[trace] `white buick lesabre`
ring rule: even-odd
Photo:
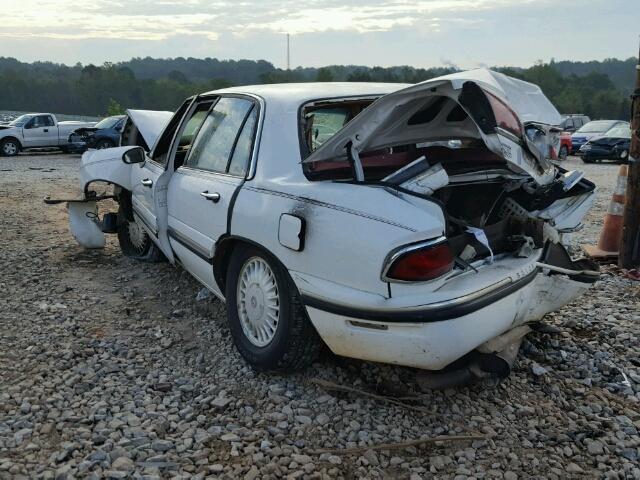
[[[310,364],[325,343],[337,355],[439,371],[464,358],[476,363],[476,372],[504,372],[493,360],[512,357],[530,324],[577,297],[598,278],[597,268],[585,260],[573,261],[564,249],[568,234],[578,229],[594,198],[594,185],[577,172],[566,172],[549,161],[557,147],[560,115],[537,86],[482,69],[440,77],[415,85],[360,83],[284,84],[228,88],[189,98],[159,133],[150,152],[131,146],[85,153],[79,173],[84,197],[69,204],[71,228],[79,243],[89,247],[104,246],[104,233],[117,233],[123,254],[145,260],[165,259],[184,268],[227,304],[228,324],[238,350],[251,365],[261,369],[294,369]],[[110,182],[120,210],[96,219],[96,182]],[[123,136],[135,143],[136,127],[131,123]]]

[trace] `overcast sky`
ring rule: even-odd
[[[272,0],[1,0],[5,19],[0,26],[0,56],[12,56],[24,61],[49,60],[71,64],[78,62],[100,64],[139,56],[166,57],[216,57],[222,59],[265,59],[280,67],[286,64],[286,32],[291,33],[291,66],[316,66],[339,64],[437,66],[451,64],[466,68],[482,65],[528,66],[540,59],[600,60],[609,57],[627,58],[637,54],[640,29],[640,0],[366,0]]]

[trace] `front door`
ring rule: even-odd
[[[165,225],[160,225],[159,222],[166,222],[166,201],[167,183],[172,173],[166,170],[167,161],[176,132],[182,120],[192,101],[190,98],[175,113],[157,140],[150,138],[146,140],[150,143],[155,140],[152,151],[147,154],[146,161],[138,166],[134,165],[131,170],[132,202],[133,211],[136,221],[139,221],[152,236],[163,252],[170,258],[170,248],[165,238],[159,238],[159,233]]]
[[[192,142],[182,165],[177,168],[168,185],[168,228],[170,243],[175,256],[186,269],[210,289],[219,295],[223,295],[215,281],[212,264],[217,240],[229,230],[229,213],[236,190],[240,188],[244,180],[252,153],[254,133],[258,117],[257,107],[252,99],[237,97],[220,97],[207,113]]]
[[[24,146],[28,148],[35,147],[44,147],[57,145],[58,141],[57,140],[58,132],[52,117],[49,115],[39,115],[34,117],[26,123],[23,129]]]
[[[140,221],[154,237],[158,237],[158,226],[156,210],[154,202],[158,185],[158,180],[165,170],[163,165],[148,157],[147,160],[138,166],[134,165],[132,168],[132,206],[136,221]]]

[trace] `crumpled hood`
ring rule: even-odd
[[[527,125],[545,126],[549,127],[560,124],[562,117],[538,86],[486,69],[478,69],[447,75],[429,80],[381,97],[310,155],[304,162],[310,162],[343,159],[348,145],[360,152],[396,145],[443,140],[449,138],[469,138],[482,139],[493,152],[503,157],[516,171],[530,174],[541,183],[547,183],[550,177],[550,169],[545,159],[548,152],[546,145],[532,144]],[[515,114],[520,125],[520,141],[523,152],[515,152],[512,144],[506,145],[497,128],[486,129],[482,124],[484,118],[471,115],[462,97],[463,93],[469,86],[495,97],[509,110]],[[454,108],[461,104],[469,115],[464,121],[449,120]],[[430,117],[429,106],[444,98],[445,104]],[[424,120],[412,123],[412,119],[420,116],[422,111]],[[560,137],[556,136],[549,144],[557,143]],[[547,134],[549,129],[542,128]]]
[[[126,111],[127,116],[129,117],[143,137],[149,148],[151,148],[173,115],[173,112],[165,111],[139,110],[130,110],[132,109]]]

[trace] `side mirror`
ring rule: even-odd
[[[130,149],[125,152],[122,156],[122,161],[126,164],[132,164],[143,163],[146,159],[146,153],[142,147],[137,146]]]

